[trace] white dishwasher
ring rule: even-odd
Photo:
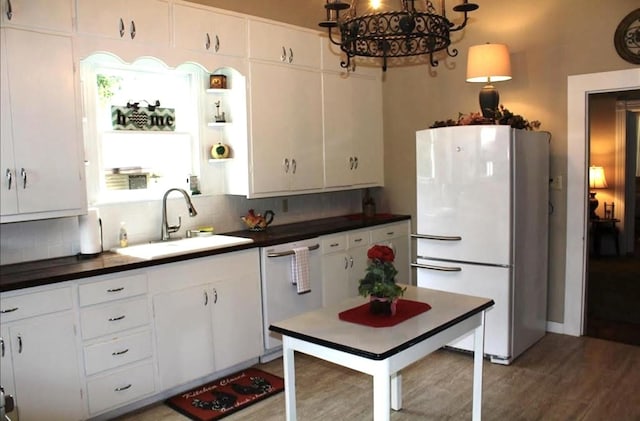
[[[322,288],[321,257],[318,238],[313,238],[300,241],[260,248],[261,268],[263,328],[264,334],[264,351],[261,361],[266,362],[280,356],[282,352],[281,335],[269,331],[269,327],[272,323],[286,319],[308,311],[320,308],[322,304]],[[293,248],[309,247],[309,262],[310,292],[298,294],[296,285],[292,283],[291,269],[294,252]]]

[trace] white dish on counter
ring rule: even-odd
[[[159,242],[147,243],[121,248],[116,248],[111,250],[119,254],[150,260],[156,258],[175,256],[187,253],[228,247],[245,244],[253,243],[253,240],[249,238],[238,237],[223,235],[209,235],[211,236],[189,238]]]

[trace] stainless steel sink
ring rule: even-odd
[[[112,249],[114,252],[125,255],[151,260],[150,259],[174,256],[192,252],[216,249],[244,244],[248,244],[254,241],[248,238],[220,235],[212,235],[212,236],[189,238],[177,240],[142,244],[121,248]]]

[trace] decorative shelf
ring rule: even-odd
[[[221,127],[228,126],[232,124],[231,122],[210,122],[206,124],[210,127]]]
[[[210,163],[220,163],[228,161],[230,161],[234,158],[228,158],[214,159],[212,158],[207,161]]]

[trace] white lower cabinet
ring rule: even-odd
[[[78,420],[84,418],[83,401],[75,318],[71,304],[71,287],[57,287],[49,291],[44,290],[34,293],[3,294],[0,298],[0,310],[2,314],[2,367],[1,380],[4,387],[14,395],[16,408],[10,415],[12,420],[31,421],[47,420],[60,421]]]
[[[323,254],[322,259],[323,287],[323,306],[329,306],[358,295],[359,280],[363,278],[368,263],[367,252],[370,247],[375,244],[389,245],[395,252],[395,259],[394,264],[398,272],[396,279],[398,283],[410,283],[409,228],[409,221],[402,221],[370,228],[350,231],[343,233],[325,236],[321,240]]]
[[[147,277],[145,271],[131,271],[124,274],[110,275],[86,279],[79,282],[78,293],[88,405],[89,415],[93,416],[143,398],[157,391],[154,372],[154,359]]]
[[[323,306],[329,306],[358,295],[359,280],[364,276],[367,260],[367,252],[370,241],[370,234],[368,230],[357,230],[341,234],[324,237],[322,241],[323,254],[322,258],[323,288]]]
[[[156,290],[153,296],[153,308],[161,388],[165,390],[214,373],[259,356],[262,350],[259,258],[257,249],[244,251],[155,267],[149,274],[151,283]]]
[[[394,251],[395,255],[394,265],[398,272],[396,279],[398,283],[408,284],[412,284],[410,265],[410,223],[408,220],[390,224],[386,224],[372,229],[371,234],[371,240],[372,244],[378,244],[390,246]]]
[[[154,392],[154,370],[152,361],[147,361],[141,364],[110,372],[106,375],[93,377],[87,383],[87,390],[89,399],[89,410],[91,414],[99,413],[111,408],[114,408],[141,398]]]

